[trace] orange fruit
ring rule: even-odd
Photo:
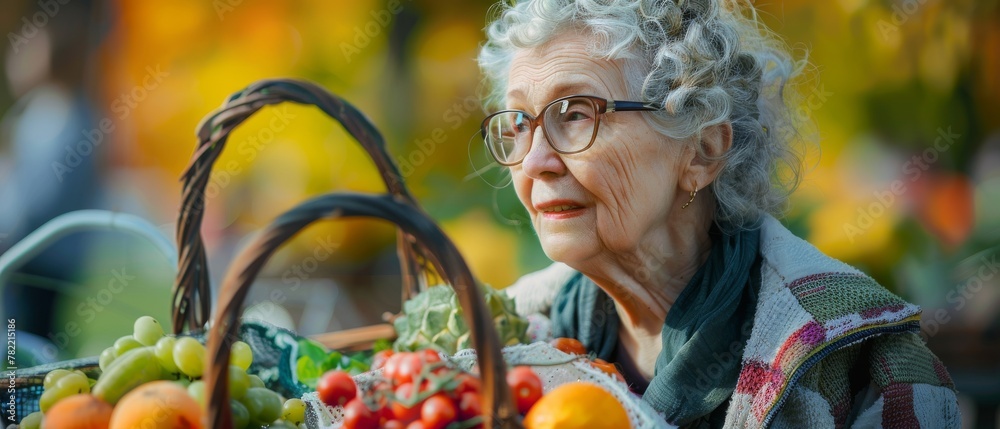
[[[585,346],[578,339],[563,337],[552,339],[549,343],[555,348],[567,354],[574,354],[585,355],[587,354]]]
[[[76,394],[59,401],[45,414],[44,427],[48,428],[71,429],[107,429],[112,415],[112,406],[89,394]]]
[[[544,396],[533,406],[525,417],[524,423],[525,429],[627,429],[631,427],[630,420],[622,404],[609,392],[596,384],[585,382],[572,382],[560,386]]]
[[[162,429],[184,428],[189,429],[202,429],[204,426],[201,406],[189,395],[186,389],[170,381],[154,381],[142,385],[125,395],[117,404],[111,417],[109,429],[133,429],[137,428]]]

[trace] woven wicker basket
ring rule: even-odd
[[[306,202],[286,212],[260,233],[241,251],[230,267],[223,281],[208,337],[209,366],[205,376],[209,406],[208,425],[216,428],[231,427],[232,421],[227,383],[230,345],[237,337],[242,307],[250,286],[268,259],[281,245],[308,225],[318,220],[351,217],[371,217],[391,222],[398,227],[398,248],[404,284],[402,300],[406,300],[425,287],[429,276],[441,277],[456,289],[476,349],[483,382],[483,409],[491,412],[485,427],[520,428],[505,379],[505,366],[497,333],[476,282],[454,245],[420,208],[405,186],[397,168],[387,153],[383,138],[366,117],[344,100],[309,82],[282,79],[261,81],[231,96],[223,106],[208,116],[199,127],[199,144],[191,163],[183,175],[183,202],[178,222],[179,270],[173,293],[172,316],[174,332],[203,327],[210,312],[210,305],[206,255],[200,230],[203,214],[204,193],[212,168],[233,129],[263,107],[287,101],[315,106],[342,124],[372,158],[388,190],[380,195],[345,193],[324,195]],[[343,346],[374,339],[354,332],[344,336],[324,335],[325,344]]]

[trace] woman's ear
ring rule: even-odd
[[[723,156],[732,148],[733,134],[732,127],[729,121],[704,128],[701,132],[701,139],[693,144],[700,146],[701,153],[696,148],[692,148],[693,153],[679,182],[680,187],[688,192],[694,191],[695,185],[700,189],[704,189],[717,178],[724,164]]]

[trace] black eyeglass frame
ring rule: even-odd
[[[537,117],[523,110],[511,109],[498,111],[490,114],[481,122],[480,130],[484,143],[494,159],[501,165],[509,167],[520,164],[527,155],[527,151],[517,162],[503,162],[493,146],[488,142],[488,130],[489,122],[498,115],[510,113],[519,113],[526,117],[530,128],[528,152],[533,141],[533,135],[536,128],[541,127],[544,133],[544,116],[547,109],[556,104],[569,99],[580,98],[588,99],[593,105],[597,114],[594,118],[595,122],[593,132],[588,144],[579,150],[571,150],[567,151],[558,149],[549,139],[545,132],[545,140],[554,151],[561,154],[573,154],[585,151],[594,144],[600,125],[601,115],[620,111],[658,111],[664,109],[651,102],[646,102],[619,100],[609,100],[597,96],[577,94],[558,98],[544,106],[539,112]]]

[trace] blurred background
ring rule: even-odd
[[[193,154],[197,123],[231,94],[262,78],[291,77],[313,80],[353,103],[380,128],[412,192],[457,243],[480,280],[500,288],[547,264],[522,208],[472,137],[483,114],[477,101],[480,77],[474,60],[491,1],[380,0],[271,2],[260,0],[167,1],[81,0],[9,1],[0,6],[0,28],[5,36],[0,82],[0,251],[5,251],[54,216],[78,209],[106,209],[140,216],[171,242],[181,194],[179,178]],[[861,268],[898,294],[924,307],[924,336],[949,367],[959,387],[969,426],[995,427],[1000,387],[1000,155],[1000,12],[997,0],[838,0],[827,2],[777,0],[756,3],[761,19],[782,37],[797,56],[807,55],[814,68],[796,84],[804,99],[795,114],[816,121],[821,150],[810,152],[804,181],[794,197],[785,224],[825,252]],[[174,266],[150,243],[121,233],[91,232],[70,235],[17,271],[3,289],[4,313],[16,321],[21,341],[50,346],[24,360],[39,362],[97,355],[143,314],[167,322]],[[263,110],[233,133],[208,185],[204,229],[212,279],[218,282],[239,246],[279,214],[311,196],[338,190],[383,191],[372,163],[340,127],[313,108],[283,105]],[[248,301],[252,313],[307,335],[380,322],[382,313],[401,308],[394,228],[378,222],[354,221],[316,224],[287,245],[269,264]],[[269,292],[286,288],[278,301]]]

